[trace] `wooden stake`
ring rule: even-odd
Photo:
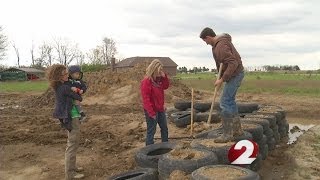
[[[214,92],[213,100],[211,106],[209,116],[207,122],[207,124],[210,124],[211,122],[211,120],[213,108],[217,94],[218,90],[218,87],[215,87]],[[220,65],[218,75],[217,80],[219,80],[221,75],[223,64],[224,63],[220,63]]]
[[[194,115],[194,90],[192,87],[192,91],[191,96],[192,94],[191,103],[191,137],[193,134],[193,125],[194,117],[193,119]]]

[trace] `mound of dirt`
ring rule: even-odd
[[[144,77],[147,64],[138,64],[134,67],[130,69],[123,71],[113,72],[109,69],[103,71],[84,73],[84,80],[87,84],[88,88],[87,92],[84,95],[84,104],[90,105],[95,104],[121,105],[125,104],[132,105],[141,104],[140,89],[140,82]],[[187,86],[183,84],[178,80],[170,78],[170,85],[169,89],[165,91],[165,98],[166,102],[170,103],[178,99],[190,99],[191,95],[191,90]],[[54,105],[54,91],[50,88],[40,96],[28,98],[23,104],[29,107],[52,106]]]
[[[32,107],[37,107],[50,106],[50,107],[54,106],[55,101],[55,97],[54,92],[52,88],[48,88],[42,95],[38,96],[34,96],[30,97],[23,101],[23,105],[31,108]]]

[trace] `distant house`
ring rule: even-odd
[[[45,76],[45,72],[42,70],[37,69],[33,68],[10,68],[0,72],[0,79],[1,81],[10,80],[33,80],[37,79],[42,78]]]
[[[127,58],[119,62],[115,65],[115,67],[117,70],[118,71],[122,71],[135,66],[136,64],[145,62],[147,63],[151,63],[151,61],[155,59],[159,59],[162,62],[165,73],[166,72],[171,76],[175,76],[177,72],[177,67],[178,65],[169,57],[142,57],[136,56],[138,57],[133,57]]]

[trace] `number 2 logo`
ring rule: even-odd
[[[244,164],[251,164],[256,158],[259,152],[257,143],[253,141],[247,140],[241,140],[232,146],[229,150],[228,154],[228,158],[231,164],[239,164],[237,165]]]

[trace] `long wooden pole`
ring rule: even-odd
[[[194,115],[194,90],[192,87],[192,91],[191,96],[192,94],[191,103],[191,137],[193,134],[193,127],[194,117],[193,119]]]
[[[216,86],[214,90],[214,94],[213,99],[210,110],[209,116],[207,122],[209,125],[211,122],[213,108],[217,94],[219,87]],[[221,75],[223,64],[224,63],[220,63],[220,65],[218,75],[217,80],[219,80]]]

